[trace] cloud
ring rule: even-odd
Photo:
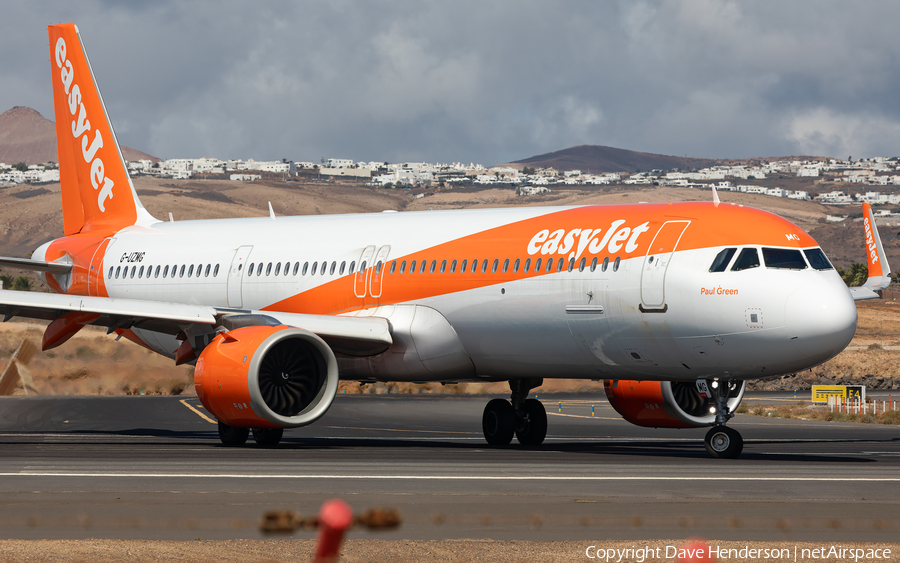
[[[879,116],[837,113],[827,108],[815,108],[795,116],[791,120],[786,132],[787,138],[800,148],[800,153],[804,155],[832,155],[844,158],[851,156],[859,157],[872,154],[883,146],[887,140],[896,147],[900,141],[900,121],[888,121]]]
[[[0,29],[0,110],[27,104],[52,118],[46,24],[76,20],[121,142],[159,156],[316,160],[327,157],[396,161],[413,160],[501,163],[579,144],[601,144],[649,152],[706,157],[745,157],[814,152],[837,157],[852,148],[855,157],[897,154],[895,123],[900,122],[900,109],[894,101],[900,84],[900,48],[892,23],[900,14],[900,4],[857,4],[826,0],[739,2],[723,0],[573,2],[505,1],[286,2],[127,2],[50,0],[39,3],[14,3],[6,7]]]

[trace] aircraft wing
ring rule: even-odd
[[[4,267],[9,268],[35,271],[55,274],[66,273],[72,270],[72,264],[54,262],[49,262],[22,258],[0,257],[0,268]]]
[[[342,317],[231,309],[208,306],[153,301],[4,290],[0,290],[0,311],[4,322],[14,317],[32,318],[53,321],[72,313],[85,313],[86,324],[108,327],[110,333],[117,329],[137,328],[175,335],[191,326],[206,325],[211,333],[228,317],[242,316],[251,322],[258,318],[263,325],[268,317],[286,325],[305,329],[318,335],[338,352],[356,355],[373,355],[384,351],[392,342],[389,321],[379,317]]]
[[[849,288],[854,300],[876,299],[881,296],[876,292],[887,288],[891,282],[891,272],[877,228],[871,206],[867,203],[863,203],[864,227],[868,269],[868,280],[861,286]]]

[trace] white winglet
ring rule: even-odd
[[[271,203],[270,201],[268,202],[269,214],[270,218],[275,219],[276,217]]]
[[[717,207],[720,202],[717,191],[715,185],[712,185],[713,202]]]

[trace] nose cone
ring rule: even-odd
[[[857,324],[857,312],[855,304],[847,288],[837,275],[819,278],[808,286],[797,290],[788,297],[785,309],[785,325],[794,347],[814,365],[826,361],[841,352],[849,343],[854,336]]]

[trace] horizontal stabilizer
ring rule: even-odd
[[[41,261],[22,258],[0,257],[0,268],[8,268],[25,270],[56,274],[67,273],[72,270],[72,265],[63,263]]]

